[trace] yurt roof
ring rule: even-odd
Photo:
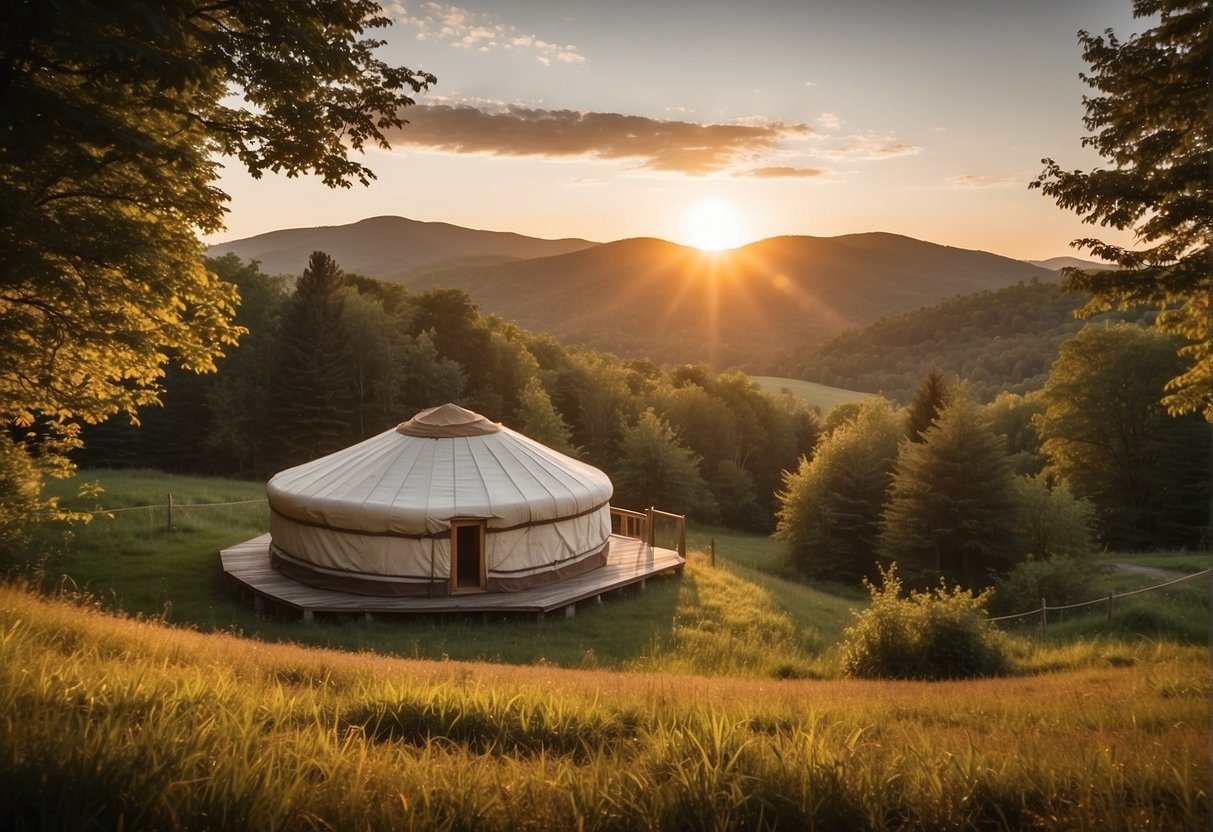
[[[609,478],[599,469],[571,458],[473,412],[451,403],[422,412],[400,425],[340,451],[278,473],[266,484],[271,510],[302,523],[355,532],[410,535],[433,534],[448,528],[451,518],[487,518],[492,528],[511,528],[594,512],[609,501],[613,490]]]

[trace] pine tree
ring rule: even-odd
[[[333,259],[324,252],[313,252],[285,310],[275,384],[275,397],[270,409],[273,423],[267,428],[277,440],[276,459],[278,467],[287,467],[339,450],[354,438],[351,427],[355,408],[355,394],[352,376],[352,358],[342,323],[342,298],[343,274]]]
[[[936,421],[947,400],[949,387],[944,380],[943,374],[933,366],[930,371],[923,377],[907,409],[907,434],[912,442],[922,442],[924,434]]]
[[[978,408],[967,396],[954,396],[941,412],[936,425],[925,432],[922,443],[904,442],[899,455],[888,505],[884,512],[881,548],[886,557],[927,572],[944,575],[971,587],[990,570],[1007,568],[1020,550],[1015,533],[1015,510],[1010,463],[1003,442],[981,419]]]

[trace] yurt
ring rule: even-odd
[[[335,453],[278,473],[266,485],[270,510],[271,564],[281,573],[312,586],[361,594],[389,596],[514,591],[582,574],[605,564],[611,529],[609,501],[614,488],[605,473],[452,403],[423,411],[397,427]]]

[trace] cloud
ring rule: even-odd
[[[818,154],[829,157],[839,157],[851,160],[878,160],[918,154],[924,149],[920,146],[907,144],[891,136],[881,136],[871,132],[846,136],[830,137],[815,150]]]
[[[805,168],[786,166],[767,166],[736,173],[735,176],[757,178],[811,178],[825,174],[823,170],[818,168]]]
[[[703,124],[685,121],[670,121],[613,113],[537,109],[515,104],[490,110],[466,105],[438,104],[411,108],[404,114],[410,123],[402,130],[392,131],[388,138],[395,145],[441,152],[558,159],[583,158],[606,160],[638,160],[640,169],[697,176],[732,170],[778,148],[783,141],[812,134],[808,125],[777,122],[737,124]]]
[[[502,22],[492,15],[434,2],[428,2],[415,6],[412,13],[399,2],[386,7],[398,23],[413,30],[418,40],[436,39],[447,42],[452,48],[469,49],[482,52],[524,50],[533,52],[537,61],[546,66],[553,62],[575,64],[587,60],[574,45],[564,45],[547,42],[510,24]]]
[[[836,130],[841,126],[841,121],[837,115],[830,113],[822,113],[818,118],[814,120],[815,124],[823,129]]]
[[[987,175],[964,174],[950,177],[946,181],[948,185],[955,188],[972,189],[987,189],[1008,188],[1022,185],[1028,181],[1029,177],[1010,175]]]

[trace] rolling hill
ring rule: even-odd
[[[350,225],[278,231],[211,247],[212,256],[233,252],[245,260],[257,259],[268,273],[299,273],[313,250],[327,251],[345,270],[404,285],[414,291],[450,287],[466,291],[482,310],[573,344],[664,364],[705,363],[717,370],[733,367],[762,368],[778,357],[876,320],[960,296],[1036,280],[1055,283],[1058,272],[991,253],[948,247],[888,233],[853,234],[830,238],[791,236],[771,238],[730,251],[710,253],[653,238],[636,238],[601,244],[577,239],[547,240],[393,217],[376,217]]]
[[[465,264],[483,259],[491,262],[558,255],[594,246],[594,242],[578,239],[545,240],[512,233],[476,230],[444,223],[419,221],[393,216],[383,216],[363,220],[349,225],[285,229],[211,246],[207,253],[211,256],[221,256],[232,251],[245,261],[258,260],[266,274],[301,274],[312,251],[322,250],[331,255],[345,270],[379,278],[442,265]]]
[[[652,238],[625,239],[554,257],[431,271],[397,278],[412,290],[446,287],[464,289],[482,309],[533,330],[548,332],[565,342],[665,364],[705,362],[715,369],[757,365],[804,344],[821,342],[845,330],[949,298],[1032,280],[1055,281],[1058,274],[1023,262],[983,252],[953,248],[886,233],[867,233],[828,238],[790,236],[767,239],[732,251],[709,253]]]

